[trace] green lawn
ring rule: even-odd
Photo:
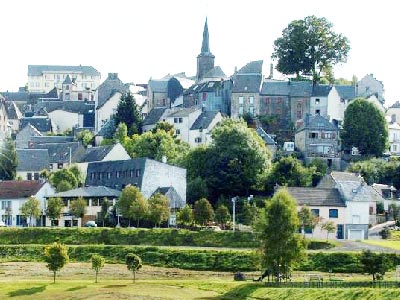
[[[388,248],[396,250],[400,250],[400,241],[390,240],[363,240],[362,242],[366,243],[366,244],[379,246]]]

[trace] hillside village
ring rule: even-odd
[[[243,119],[262,139],[272,155],[272,159],[297,153],[306,166],[316,159],[324,162],[329,171],[315,187],[288,187],[288,192],[296,199],[299,209],[304,205],[309,206],[315,215],[333,222],[335,229],[330,238],[356,240],[369,239],[373,226],[390,220],[377,215],[377,203],[383,203],[386,213],[391,203],[398,202],[396,189],[390,185],[377,183],[370,185],[358,174],[345,172],[352,158],[360,156],[356,148],[345,149],[341,148],[340,132],[346,108],[354,99],[361,97],[374,104],[386,115],[389,133],[389,147],[386,156],[398,156],[400,152],[400,102],[385,108],[384,85],[370,73],[350,85],[317,84],[310,81],[276,80],[272,64],[269,74],[263,74],[264,61],[255,59],[228,76],[215,62],[217,58],[211,53],[208,24],[206,19],[200,52],[197,58],[197,74],[191,77],[182,72],[139,84],[125,83],[120,80],[117,73],[109,73],[104,80],[94,66],[72,66],[28,65],[27,85],[16,92],[0,91],[0,142],[4,145],[8,137],[13,139],[17,156],[16,180],[0,180],[1,217],[5,225],[15,227],[28,226],[27,218],[20,213],[20,207],[31,195],[40,201],[41,216],[34,221],[34,226],[54,226],[67,227],[82,226],[89,221],[96,221],[104,199],[108,199],[114,207],[125,186],[133,185],[139,188],[146,199],[159,192],[168,198],[171,214],[167,226],[176,226],[175,212],[187,204],[187,170],[164,159],[159,161],[144,157],[132,158],[121,143],[105,145],[102,141],[112,139],[116,128],[113,117],[122,96],[130,92],[140,109],[143,133],[152,131],[160,121],[173,125],[174,136],[193,148],[212,144],[212,130],[226,119]],[[53,172],[77,166],[85,178],[84,186],[60,192],[42,177],[43,171]],[[61,219],[53,220],[46,216],[47,201],[52,197],[61,197],[65,207]],[[81,218],[75,218],[68,209],[72,200],[82,196],[87,204],[86,214]],[[78,134],[86,129],[94,134],[94,142],[87,146],[77,139]],[[303,233],[323,238],[327,233],[317,228]],[[251,199],[253,195],[240,195],[245,199]]]

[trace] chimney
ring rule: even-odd
[[[270,67],[270,73],[268,79],[272,79],[273,77],[273,65],[271,62]]]
[[[106,78],[110,80],[114,80],[118,79],[118,73],[108,73],[108,78]]]

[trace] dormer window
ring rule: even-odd
[[[315,99],[315,104],[318,105],[320,104],[320,99],[318,98]]]

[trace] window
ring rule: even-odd
[[[179,123],[182,123],[183,122],[183,118],[180,117],[179,119]]]
[[[270,99],[271,98],[267,97],[265,99],[265,104],[269,104],[270,103]]]
[[[239,109],[239,116],[242,116],[244,111],[243,108],[243,106],[240,106]]]
[[[134,176],[134,169],[131,169],[129,173],[130,173],[129,176],[131,178],[135,177]]]
[[[21,215],[17,215],[16,218],[16,225],[19,226],[23,226],[27,224],[27,220],[25,216]]]
[[[329,209],[329,218],[338,218],[338,209]]]
[[[35,174],[34,172],[34,180],[39,180],[40,175],[37,171]]]
[[[301,119],[302,117],[302,105],[301,103],[297,103],[296,112],[297,119]]]
[[[8,226],[12,225],[12,216],[10,215],[2,215],[2,221]]]
[[[32,173],[27,173],[27,180],[32,180]]]
[[[180,134],[180,129],[176,129],[175,134],[178,135]]]
[[[315,112],[316,115],[320,115],[320,110],[318,108]]]
[[[313,132],[309,133],[309,138],[313,139],[317,139],[318,137],[318,133],[316,132]]]
[[[139,177],[141,173],[141,170],[140,169],[136,169],[136,177]]]
[[[320,99],[318,98],[315,99],[315,104],[318,105],[320,104]]]
[[[178,118],[174,118],[174,123],[178,123],[179,118],[178,120]]]
[[[320,210],[318,209],[311,209],[312,214],[315,216],[319,217],[320,215]]]
[[[1,205],[1,209],[4,210],[8,208],[11,208],[11,201],[2,201]]]
[[[64,89],[69,90],[69,85],[66,85],[66,88]]]
[[[78,100],[82,100],[83,98],[83,97],[82,93],[78,93]]]
[[[243,106],[244,102],[244,98],[242,97],[243,96],[239,97],[239,105]]]
[[[202,142],[202,138],[200,137],[196,137],[195,139],[195,143],[201,143]]]
[[[57,166],[58,169],[62,169],[63,167],[63,163],[58,163]]]
[[[251,96],[249,98],[249,103],[250,105],[254,105],[254,98],[255,97]]]
[[[252,106],[249,107],[249,112],[250,116],[254,116],[254,107]]]

